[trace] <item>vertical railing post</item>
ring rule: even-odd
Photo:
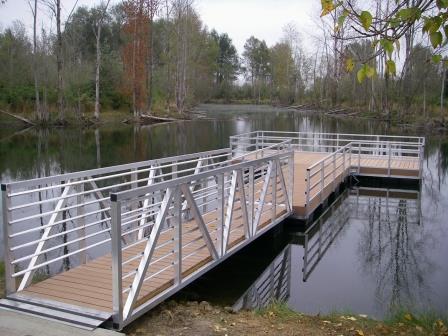
[[[3,225],[3,239],[4,255],[5,277],[5,294],[8,295],[14,293],[17,289],[16,285],[15,280],[12,276],[14,269],[12,265],[12,255],[10,249],[10,240],[9,236],[11,235],[10,225],[11,217],[11,212],[9,209],[11,208],[10,187],[6,184],[1,184],[2,198]]]
[[[391,144],[389,141],[388,146],[389,144],[388,161],[388,177],[392,176],[391,175],[391,153],[392,155],[391,150],[392,150],[391,148]]]
[[[307,168],[306,183],[307,183],[306,192],[306,197],[305,212],[305,216],[308,216],[308,210],[310,206],[310,199],[311,189],[310,191],[311,185],[311,175],[310,170],[311,169]]]
[[[360,174],[361,162],[361,143],[356,144],[358,145],[358,174]]]
[[[80,180],[81,183],[76,186],[76,190],[78,194],[77,199],[77,204],[76,213],[77,217],[76,224],[78,228],[78,238],[80,238],[79,245],[79,249],[82,250],[79,255],[81,265],[87,263],[87,254],[85,250],[86,244],[86,238],[85,240],[86,232],[85,227],[86,223],[84,213],[85,215],[84,196],[84,189],[83,177]]]
[[[323,203],[323,196],[325,184],[325,161],[323,161],[325,160],[321,161],[321,176],[320,187],[321,185],[320,192],[320,203]]]
[[[424,144],[422,143],[420,144],[419,145],[419,176],[417,177],[421,178],[422,176],[423,165],[424,155]]]
[[[173,161],[172,170],[172,179],[176,179],[177,177],[178,166],[178,162],[177,161]]]
[[[180,285],[182,278],[182,217],[181,189],[180,187],[179,187],[175,189],[174,200],[173,214],[174,222],[174,246],[175,270],[174,285]]]
[[[303,265],[303,271],[302,269],[304,280],[306,277],[308,262],[308,234],[305,234],[304,248]]]
[[[352,165],[352,161],[353,149],[353,145],[354,144],[350,143],[349,150],[349,161],[348,166],[351,171]]]
[[[333,156],[333,174],[332,174],[333,179],[333,183],[332,187],[334,191],[335,190],[336,176],[336,154],[338,153],[334,153]]]
[[[123,309],[122,286],[122,254],[121,237],[122,233],[121,226],[121,201],[117,201],[116,195],[112,194],[111,197],[111,233],[112,255],[112,288],[113,310],[113,316],[114,328],[121,329],[123,322]]]
[[[273,159],[272,162],[272,210],[272,214],[271,212],[272,218],[272,222],[275,222],[276,218],[277,197],[277,168],[277,163],[276,159]]]
[[[249,185],[248,210],[248,216],[250,237],[252,237],[255,233],[253,229],[254,215],[254,207],[255,209],[254,201],[255,197],[254,184],[254,167],[250,165],[249,170]]]
[[[376,137],[376,141],[377,145],[376,146],[377,150],[377,154],[375,155],[379,155],[381,154],[380,152],[380,148],[382,147],[380,143],[380,142],[378,134]]]
[[[224,234],[225,212],[225,207],[224,184],[224,173],[217,175],[217,229],[218,249],[218,253],[221,258],[223,256],[224,248]]]
[[[289,190],[289,202],[291,213],[293,210],[293,204],[294,184],[294,158],[295,154],[293,150],[292,149],[291,154],[288,160],[288,166],[289,178],[288,182]]]

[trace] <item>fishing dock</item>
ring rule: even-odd
[[[306,220],[350,177],[369,177],[418,181],[422,178],[425,138],[415,137],[350,134],[257,131],[230,137],[228,148],[46,177],[2,184],[2,193],[6,297],[0,301],[0,307],[56,320],[88,329],[104,326],[119,330],[202,275],[287,218]]]

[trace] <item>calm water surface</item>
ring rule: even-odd
[[[446,214],[448,207],[447,171],[448,167],[448,138],[438,136],[427,136],[424,178],[420,192],[411,192],[409,197],[394,197],[354,188],[343,193],[331,210],[308,234],[309,246],[304,246],[303,228],[288,222],[269,233],[184,290],[179,296],[200,300],[204,299],[240,307],[250,307],[261,305],[269,298],[283,299],[295,310],[311,313],[325,313],[337,310],[368,314],[378,318],[386,316],[393,307],[404,306],[414,310],[433,310],[444,315],[448,315],[448,222]],[[267,107],[202,105],[197,109],[216,120],[199,120],[151,126],[105,126],[99,129],[28,130],[23,131],[0,125],[0,174],[2,182],[13,181],[187,153],[227,147],[229,135],[258,130],[270,130],[415,135],[413,131],[387,128],[378,122],[349,119],[335,119]],[[310,242],[317,242],[312,251]],[[317,251],[314,260],[309,257]]]

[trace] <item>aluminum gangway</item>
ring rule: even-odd
[[[105,325],[117,329],[122,328],[227,258],[288,217],[308,218],[350,175],[421,179],[425,138],[409,137],[370,136],[324,133],[291,133],[258,131],[232,137],[228,148],[22,181],[2,184],[2,196],[6,294],[0,306],[89,328]]]

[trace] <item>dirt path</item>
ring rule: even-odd
[[[353,315],[310,316],[296,313],[281,305],[274,305],[269,308],[259,312],[245,311],[233,313],[228,309],[213,307],[205,302],[192,302],[181,304],[170,302],[163,305],[139,319],[125,330],[126,334],[131,336],[162,335],[269,335],[277,336],[284,335],[311,335],[315,336],[328,335],[353,335],[357,336],[378,335],[427,335],[448,336],[448,329],[442,321],[438,320],[430,324],[421,322],[407,313],[402,322],[386,323],[369,319],[365,316]]]

